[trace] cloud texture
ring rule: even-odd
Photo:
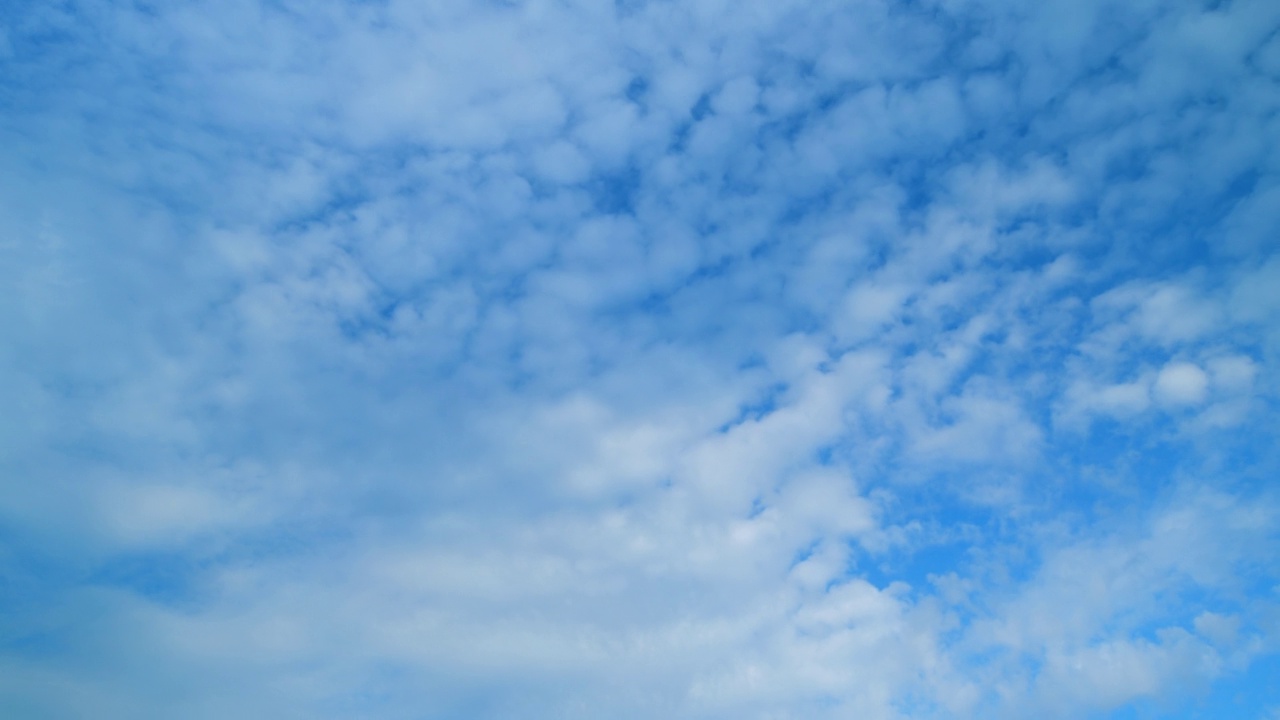
[[[1275,443],[1280,404],[1280,5],[1265,0],[1195,1],[487,0],[483,2],[59,0],[0,8],[0,495],[0,715],[28,718],[777,718],[1274,717],[1280,665],[1280,462]]]

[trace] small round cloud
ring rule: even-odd
[[[1176,362],[1166,365],[1160,372],[1155,383],[1155,394],[1160,401],[1168,405],[1194,405],[1202,403],[1207,395],[1208,381],[1206,373],[1194,364],[1183,362]]]

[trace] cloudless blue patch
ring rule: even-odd
[[[185,554],[161,553],[130,554],[113,558],[90,575],[86,580],[91,584],[125,589],[154,602],[177,607],[198,599],[201,588],[197,585],[203,577],[202,571],[207,570],[200,561]]]
[[[694,123],[699,122],[711,113],[711,97],[710,93],[703,93],[694,104],[690,111],[690,115]]]
[[[957,573],[964,577],[972,560],[969,553],[970,545],[965,541],[930,542],[907,549],[892,548],[886,556],[874,556],[864,555],[851,576],[861,576],[878,587],[886,587],[893,582],[906,582],[917,594],[927,594],[933,591],[929,576]]]
[[[643,76],[636,76],[631,79],[625,90],[625,96],[629,101],[638,105],[644,105],[649,89],[649,82],[647,78]],[[622,4],[626,0],[615,0],[615,4]]]
[[[831,445],[824,445],[817,450],[814,455],[816,462],[822,466],[828,466],[833,464],[835,455],[835,447]]]
[[[587,183],[595,210],[602,214],[630,214],[634,212],[636,195],[640,188],[641,179],[638,168],[631,166],[620,172],[607,175],[596,176]]]

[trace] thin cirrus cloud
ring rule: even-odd
[[[1274,434],[1280,342],[1279,161],[1280,9],[1268,2],[740,2],[258,2],[140,4],[70,0],[0,9],[0,402],[0,709],[9,717],[587,718],[1274,717],[1280,613]]]

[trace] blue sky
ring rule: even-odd
[[[0,716],[20,718],[557,718],[1280,718],[1280,151],[1280,5],[1270,1],[928,0],[629,0],[128,2],[53,0],[0,7],[0,584]]]

